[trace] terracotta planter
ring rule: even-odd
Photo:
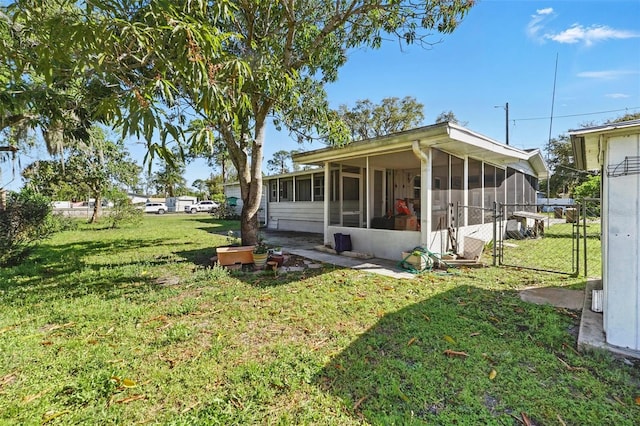
[[[268,255],[268,253],[260,253],[262,254],[253,253],[253,262],[255,266],[259,269],[263,269],[267,261]]]
[[[253,246],[239,246],[235,247],[218,247],[216,251],[218,258],[218,263],[223,266],[226,266],[238,264],[250,264],[254,262],[253,257]]]

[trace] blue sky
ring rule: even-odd
[[[535,0],[480,0],[453,34],[443,36],[435,34],[433,40],[441,42],[428,49],[415,46],[400,48],[397,42],[387,42],[379,50],[359,49],[351,52],[347,63],[340,71],[338,81],[326,87],[331,105],[336,108],[341,104],[353,106],[358,99],[369,99],[376,103],[387,97],[413,96],[424,105],[425,125],[431,124],[442,111],[451,111],[471,129],[499,141],[505,140],[505,102],[509,103],[510,145],[522,148],[543,148],[549,135],[556,55],[558,62],[552,138],[591,121],[599,122],[640,110],[640,1],[604,0],[539,1]],[[285,133],[269,128],[265,145],[265,163],[278,150],[323,148],[320,143],[300,146]],[[205,178],[212,172],[201,161],[189,165],[185,176],[189,185],[197,178]],[[141,161],[145,152],[139,147],[131,146],[134,156]],[[27,164],[34,160],[25,158],[23,162]]]
[[[522,148],[543,148],[549,137],[556,57],[558,61],[553,123],[550,131],[553,137],[592,121],[600,122],[620,116],[627,112],[640,112],[640,1],[600,0],[582,1],[480,0],[454,32],[447,36],[435,35],[433,39],[442,41],[427,50],[417,46],[401,49],[395,42],[388,42],[380,50],[362,49],[351,52],[347,63],[340,71],[338,81],[328,86],[327,90],[332,108],[344,103],[352,107],[358,99],[369,99],[376,103],[387,97],[413,96],[424,105],[425,125],[432,124],[442,111],[453,111],[460,121],[467,122],[466,127],[499,141],[505,141],[505,102],[509,103],[509,122],[510,144]],[[265,146],[265,162],[279,149],[321,149],[321,144],[300,146],[283,134],[270,129]]]

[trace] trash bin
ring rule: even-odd
[[[566,223],[576,223],[578,219],[577,210],[576,208],[567,208],[566,211]]]
[[[335,248],[336,252],[351,251],[352,249],[352,245],[350,237],[350,234],[336,233],[334,234]]]

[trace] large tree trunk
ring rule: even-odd
[[[255,130],[251,152],[251,156],[233,155],[238,153],[231,153],[232,159],[245,161],[233,161],[238,171],[238,175],[243,203],[241,215],[241,237],[243,245],[253,245],[257,243],[259,238],[259,229],[258,212],[260,208],[262,192],[262,171],[263,145],[265,137],[265,115],[257,115],[256,119]]]

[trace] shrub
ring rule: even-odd
[[[121,191],[115,191],[110,194],[110,199],[114,204],[114,205],[107,217],[107,219],[111,228],[116,228],[123,224],[137,224],[142,221],[143,211],[135,207],[125,193]]]
[[[12,192],[8,194],[5,210],[0,211],[0,265],[13,265],[17,264],[26,257],[37,242],[51,235],[57,229],[51,214],[52,210],[51,201],[47,198],[28,189],[24,189],[19,192]]]

